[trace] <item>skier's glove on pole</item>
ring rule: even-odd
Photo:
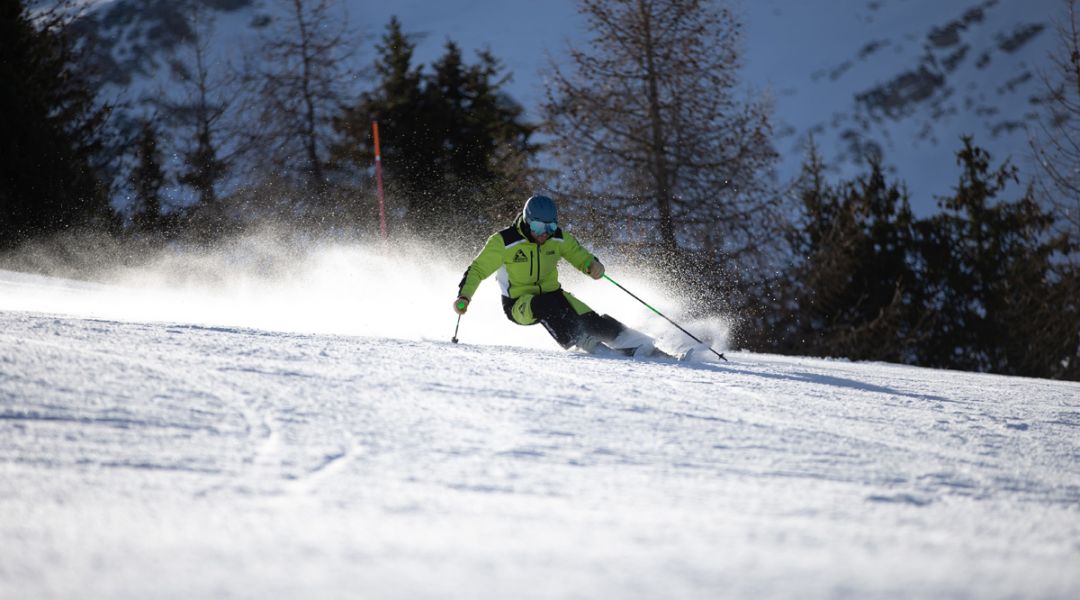
[[[463,296],[459,296],[454,302],[453,308],[456,314],[461,315],[465,314],[467,310],[470,300]]]
[[[596,280],[600,279],[604,275],[605,269],[601,262],[597,259],[594,259],[588,268],[588,272],[589,276]]]

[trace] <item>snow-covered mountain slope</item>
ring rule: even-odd
[[[955,159],[962,135],[970,135],[999,162],[1009,159],[1030,177],[1030,127],[1046,116],[1041,105],[1047,93],[1042,77],[1052,75],[1051,53],[1059,53],[1056,25],[1066,17],[1062,0],[1013,1],[1009,0],[970,0],[966,1],[902,0],[785,2],[781,0],[754,1],[748,20],[747,77],[754,82],[768,82],[774,93],[784,173],[794,173],[805,156],[806,141],[811,135],[827,159],[849,176],[859,171],[860,156],[879,155],[908,186],[917,212],[935,210],[934,197],[948,194],[960,178]]]
[[[1027,126],[1037,121],[1045,91],[1041,76],[1051,72],[1050,55],[1057,45],[1054,22],[1065,17],[1063,0],[842,0],[729,2],[745,21],[743,81],[757,92],[767,92],[775,102],[776,143],[782,157],[780,173],[785,180],[795,177],[805,156],[806,140],[812,135],[827,160],[846,177],[860,172],[859,161],[867,154],[879,154],[911,190],[915,210],[925,213],[935,209],[934,196],[948,194],[958,177],[954,156],[963,134],[972,135],[999,161],[1010,158],[1030,175]],[[573,0],[397,0],[391,1],[341,0],[342,18],[357,35],[356,69],[372,63],[375,45],[391,15],[400,16],[406,30],[417,35],[416,61],[430,65],[442,52],[445,42],[451,38],[468,50],[489,47],[515,77],[506,88],[534,120],[545,97],[545,74],[550,60],[565,61],[567,44],[582,47],[589,37]],[[211,74],[239,65],[244,54],[252,55],[260,34],[271,24],[273,0],[108,0],[99,3],[79,27],[94,43],[96,60],[110,83],[104,95],[133,106],[119,111],[130,116],[153,111],[152,102],[177,85],[168,75],[168,60],[191,25],[185,20],[191,3],[209,7]]]
[[[180,287],[166,266],[95,285],[0,271],[0,593],[0,598],[906,598],[1073,598],[1080,590],[1080,384],[730,352],[731,363],[684,364],[600,358],[558,350],[539,328],[517,328],[504,321],[488,282],[462,322],[461,344],[451,344],[450,296],[431,293],[453,275],[441,266],[419,273],[358,250],[337,249],[314,256],[293,271],[267,267],[260,280],[226,254],[235,275],[208,284],[214,261],[183,260],[189,279]],[[583,281],[570,286],[596,305],[615,306],[599,296]],[[354,293],[335,302],[319,297],[351,288]]]

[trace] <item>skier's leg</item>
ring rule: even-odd
[[[653,341],[647,336],[627,327],[609,315],[600,315],[564,289],[537,295],[525,295],[515,299],[504,298],[504,310],[509,318],[520,325],[530,325],[540,321],[559,345],[566,349],[576,346],[591,353],[601,343],[609,348],[631,355],[643,349],[651,350]]]
[[[524,295],[515,299],[504,297],[503,302],[505,313],[509,319],[520,325],[532,325],[538,322],[542,323],[559,345],[568,350],[577,343],[580,336],[580,329],[577,316],[572,308],[558,292],[535,295]]]
[[[579,316],[582,325],[583,331],[589,335],[593,336],[605,343],[613,342],[627,329],[625,325],[608,315],[600,315],[594,312],[589,312]]]
[[[655,340],[648,336],[629,327],[609,315],[599,315],[564,289],[563,294],[579,315],[583,335],[595,338],[606,346],[623,354],[639,356],[647,356],[661,354],[655,348]]]
[[[530,295],[524,295],[514,299],[504,295],[502,299],[504,311],[508,319],[520,325],[532,325],[538,321],[533,314],[531,308],[532,299],[536,296]]]
[[[577,316],[582,333],[596,338],[601,341],[606,342],[613,340],[627,328],[615,319],[607,315],[599,315],[583,302],[565,290],[558,291]]]
[[[629,329],[610,316],[598,314],[581,301],[565,290],[560,290],[555,292],[539,295],[533,302],[533,312],[556,338],[590,352],[600,343],[608,345]]]
[[[574,306],[580,317],[583,331],[586,335],[594,337],[613,349],[621,351],[630,350],[629,354],[640,348],[651,349],[654,342],[650,337],[628,327],[610,315],[601,315],[593,311],[569,292],[563,291],[569,303]]]
[[[531,297],[526,308],[522,312],[529,317],[542,323],[555,340],[564,348],[568,349],[579,342],[582,334],[580,319],[574,308],[560,292],[556,291]],[[521,321],[517,316],[518,308],[514,307],[515,320]]]

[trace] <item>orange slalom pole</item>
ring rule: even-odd
[[[379,130],[377,121],[373,121],[372,124],[374,140],[375,160],[375,168],[377,183],[377,192],[379,205],[380,227],[380,232],[384,242],[387,238],[386,216],[381,167],[381,156]]]

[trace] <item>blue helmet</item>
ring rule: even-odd
[[[534,195],[527,200],[523,209],[523,217],[526,222],[533,221],[540,221],[548,223],[553,223],[557,222],[557,209],[555,203],[551,198],[541,195]]]

